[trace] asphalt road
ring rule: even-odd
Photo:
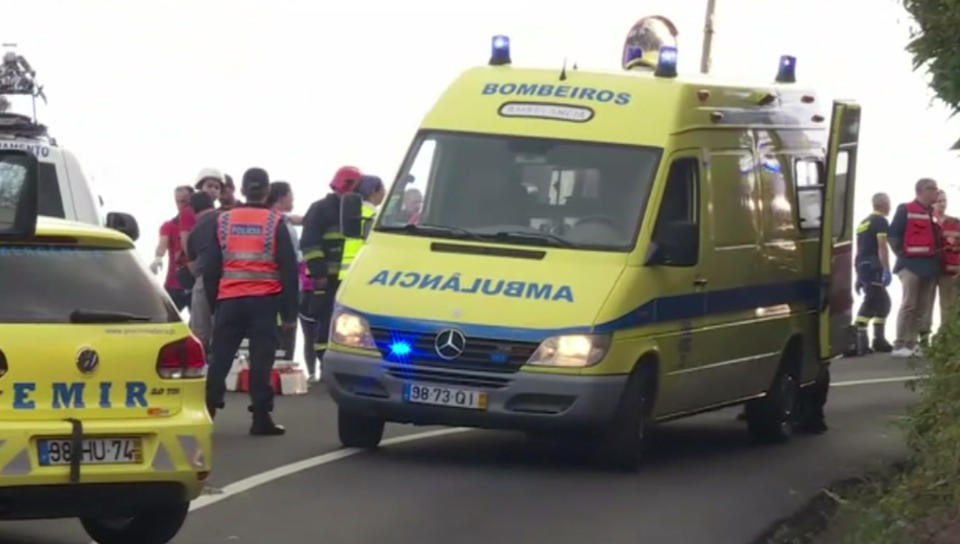
[[[748,544],[775,521],[790,515],[827,484],[904,456],[905,445],[891,423],[903,413],[913,394],[899,381],[860,384],[861,380],[880,380],[913,374],[904,361],[876,356],[836,362],[832,374],[836,387],[831,390],[828,411],[829,432],[820,436],[796,436],[788,445],[755,446],[731,409],[663,425],[656,434],[656,444],[644,467],[636,474],[609,472],[589,464],[586,453],[575,444],[530,441],[522,434],[484,431],[455,432],[395,442],[372,454],[338,449],[334,404],[320,387],[305,396],[280,398],[275,417],[288,427],[288,435],[278,438],[249,438],[245,398],[235,396],[217,423],[213,483],[219,491],[201,498],[175,543],[190,543],[458,543],[525,542],[576,543],[713,543]],[[0,544],[85,544],[89,542],[76,520],[0,522]],[[433,429],[388,425],[388,437],[413,436]],[[305,460],[299,472],[262,473]]]

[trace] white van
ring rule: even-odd
[[[12,113],[0,113],[0,149],[20,149],[30,152],[38,159],[39,213],[46,216],[66,219],[99,226],[108,226],[124,233],[134,240],[138,238],[139,230],[135,219],[130,215],[117,212],[104,214],[102,208],[102,198],[94,192],[75,155],[69,151],[57,145],[56,140],[50,137],[44,125],[35,123],[29,116]]]

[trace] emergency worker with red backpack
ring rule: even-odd
[[[214,311],[213,358],[207,378],[207,407],[213,417],[224,404],[226,379],[242,340],[249,339],[251,412],[253,421],[250,430],[251,435],[282,435],[285,431],[283,427],[274,423],[271,416],[274,393],[269,379],[279,341],[276,319],[279,313],[284,328],[296,328],[298,299],[298,269],[296,253],[282,214],[266,205],[270,184],[267,172],[259,168],[251,168],[244,173],[241,189],[247,203],[222,213],[217,219],[216,240],[208,252],[208,261],[203,270],[204,287],[210,304]]]

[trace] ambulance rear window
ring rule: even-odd
[[[0,323],[71,323],[71,313],[78,311],[106,315],[101,322],[123,322],[117,316],[136,316],[136,322],[155,323],[168,323],[180,320],[177,312],[134,255],[133,250],[109,249],[54,245],[9,245],[0,247]],[[88,318],[86,322],[99,322],[95,319]]]

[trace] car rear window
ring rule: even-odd
[[[137,316],[137,322],[154,323],[171,323],[180,319],[175,309],[134,255],[132,249],[105,249],[60,245],[0,245],[0,323],[70,323],[73,311],[117,313]],[[118,323],[115,317],[102,322]]]

